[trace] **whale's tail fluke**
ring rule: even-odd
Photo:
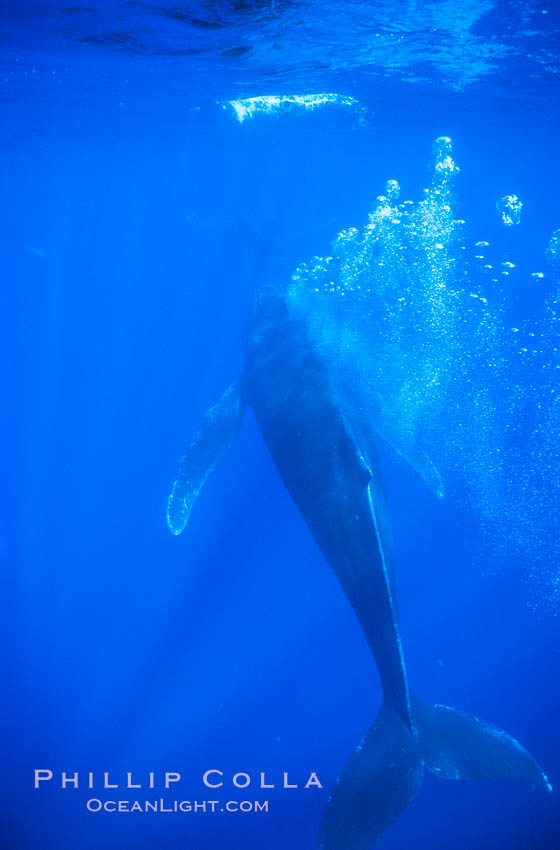
[[[432,704],[413,698],[412,703],[416,734],[412,735],[391,703],[384,699],[378,718],[345,766],[334,788],[326,808],[319,831],[318,850],[369,850],[373,844],[406,807],[421,786],[424,767],[444,778],[500,781],[513,780],[526,781],[552,791],[545,775],[531,755],[514,739],[498,728],[476,717],[446,706]]]
[[[326,807],[319,831],[318,846],[321,850],[368,850],[375,841],[404,810],[421,785],[423,773],[423,766],[419,751],[418,743],[411,734],[394,706],[384,700],[376,722],[370,729],[360,745],[353,753],[339,777]]]

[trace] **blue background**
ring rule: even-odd
[[[544,36],[534,32],[540,5],[481,5],[475,31],[485,44],[497,40],[515,48],[478,77],[454,79],[429,58],[430,39],[446,39],[437,30],[418,33],[411,10],[392,10],[411,62],[386,75],[387,55],[352,58],[352,33],[340,31],[345,57],[338,68],[326,46],[305,44],[291,71],[250,55],[271,37],[262,24],[272,5],[280,23],[287,4],[199,4],[210,22],[220,16],[225,34],[203,29],[205,52],[188,55],[202,28],[169,30],[164,49],[150,50],[149,7],[97,3],[88,11],[70,13],[53,4],[3,4],[1,216],[4,401],[2,431],[6,480],[2,526],[3,718],[8,748],[2,771],[5,848],[46,848],[311,848],[327,795],[348,755],[376,716],[380,698],[377,671],[353,614],[280,481],[249,412],[238,439],[202,493],[185,534],[173,539],[165,524],[166,501],[179,458],[205,412],[242,368],[241,337],[254,288],[264,281],[287,278],[297,263],[327,249],[338,229],[361,224],[387,178],[397,177],[406,196],[416,198],[426,183],[430,143],[439,134],[451,135],[462,171],[456,188],[471,240],[488,239],[522,267],[506,306],[513,316],[530,316],[555,283],[548,277],[540,292],[528,286],[529,273],[544,268],[543,247],[558,222],[558,86],[547,65],[559,41],[552,8]],[[437,504],[412,473],[387,461],[403,638],[412,688],[424,697],[476,713],[512,733],[537,757],[554,787],[560,784],[558,653],[560,649],[556,606],[539,604],[541,589],[526,552],[499,564],[490,557],[475,516],[449,500]],[[560,846],[559,798],[525,786],[447,782],[428,776],[418,796],[377,845],[381,848],[552,849]],[[184,782],[172,793],[135,792],[139,798],[216,799],[201,786],[200,774],[211,767],[303,781],[315,769],[325,791],[223,792],[219,799],[271,799],[269,815],[92,814],[85,811],[88,789],[32,788],[33,768],[125,775],[179,770]],[[334,108],[238,121],[222,103],[235,96],[337,90],[359,99],[365,113]],[[499,223],[494,201],[512,190],[524,200],[524,221],[513,238]],[[226,55],[240,14],[248,53]],[[107,38],[105,33],[128,33],[133,42]],[[429,57],[413,51],[421,35]],[[360,4],[365,14],[381,14],[374,4]]]

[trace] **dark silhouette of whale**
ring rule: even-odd
[[[242,376],[207,413],[200,432],[181,461],[179,475],[169,499],[168,524],[175,534],[183,529],[197,495],[220,456],[236,437],[245,405],[250,405],[281,477],[319,547],[334,572],[356,614],[376,662],[383,690],[383,700],[377,719],[343,769],[328,801],[319,831],[318,847],[324,850],[367,850],[402,812],[422,784],[424,766],[440,777],[485,780],[524,780],[551,791],[547,778],[531,755],[512,737],[481,719],[446,706],[429,704],[410,694],[398,624],[394,588],[390,524],[376,446],[376,428],[371,423],[358,387],[337,379],[332,366],[311,342],[305,319],[289,308],[290,289],[282,292],[272,290],[258,295],[245,339],[245,368]],[[441,489],[435,468],[417,451],[396,445],[435,490]]]

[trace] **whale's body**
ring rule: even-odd
[[[373,432],[363,421],[354,390],[345,397],[324,360],[310,342],[304,320],[292,317],[284,299],[268,296],[245,336],[246,362],[243,384],[244,397],[253,410],[265,441],[286,486],[323,554],[335,573],[359,620],[378,667],[384,692],[397,707],[405,723],[412,729],[411,713],[406,674],[398,630],[394,599],[390,525]]]
[[[236,436],[245,405],[250,405],[282,480],[355,611],[378,668],[383,691],[383,702],[377,719],[344,768],[332,792],[319,831],[318,846],[324,850],[367,850],[406,806],[421,784],[424,767],[443,777],[499,780],[519,779],[551,789],[538,764],[520,744],[503,731],[471,715],[447,707],[426,703],[410,695],[398,624],[394,590],[390,523],[376,446],[376,431],[369,417],[369,408],[357,385],[345,385],[330,362],[311,341],[305,318],[291,311],[287,293],[272,292],[259,298],[245,338],[245,368],[242,376],[207,413],[203,427],[182,460],[179,475],[169,500],[168,521],[172,532],[179,533],[185,525],[196,496],[219,457]]]

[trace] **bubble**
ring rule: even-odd
[[[460,170],[451,157],[446,157],[442,160],[437,162],[435,166],[435,178],[438,178],[442,181],[450,180],[458,174]]]
[[[294,271],[290,306],[304,319],[314,346],[333,366],[333,380],[358,392],[364,413],[378,432],[397,442],[400,455],[416,460],[426,473],[426,456],[437,469],[451,495],[473,514],[503,565],[526,558],[537,588],[544,587],[537,573],[560,560],[560,512],[552,494],[560,492],[557,438],[560,428],[560,392],[553,392],[560,373],[560,295],[550,301],[538,326],[519,317],[516,328],[504,321],[508,314],[509,288],[504,278],[514,274],[515,262],[484,259],[489,243],[482,238],[475,243],[465,233],[448,179],[459,171],[451,157],[451,140],[441,136],[432,147],[433,180],[416,201],[398,202],[400,189],[396,180],[387,181],[363,227],[340,231],[331,245],[334,259],[318,257]],[[519,224],[522,204],[516,195],[506,195],[496,206],[505,226]],[[550,263],[560,263],[560,228],[553,233],[545,252]],[[543,272],[533,272],[533,279],[539,280]],[[491,300],[486,297],[485,287],[493,292]],[[558,587],[560,569],[554,568]]]
[[[553,266],[560,265],[560,228],[553,232],[551,236],[545,252],[548,262]]]
[[[442,136],[435,139],[432,145],[431,155],[434,173],[434,182],[444,184],[455,177],[459,173],[460,169],[455,163],[451,155],[452,149],[452,142],[450,137]]]
[[[451,154],[452,150],[452,141],[450,137],[445,136],[441,136],[436,138],[432,144],[432,156],[435,161],[438,161]]]
[[[397,181],[392,179],[388,181],[387,180],[386,189],[387,196],[390,202],[394,203],[398,200],[400,193],[400,187]]]
[[[501,216],[503,222],[507,227],[518,225],[521,219],[522,203],[516,195],[512,194],[503,196],[496,204],[497,209]]]

